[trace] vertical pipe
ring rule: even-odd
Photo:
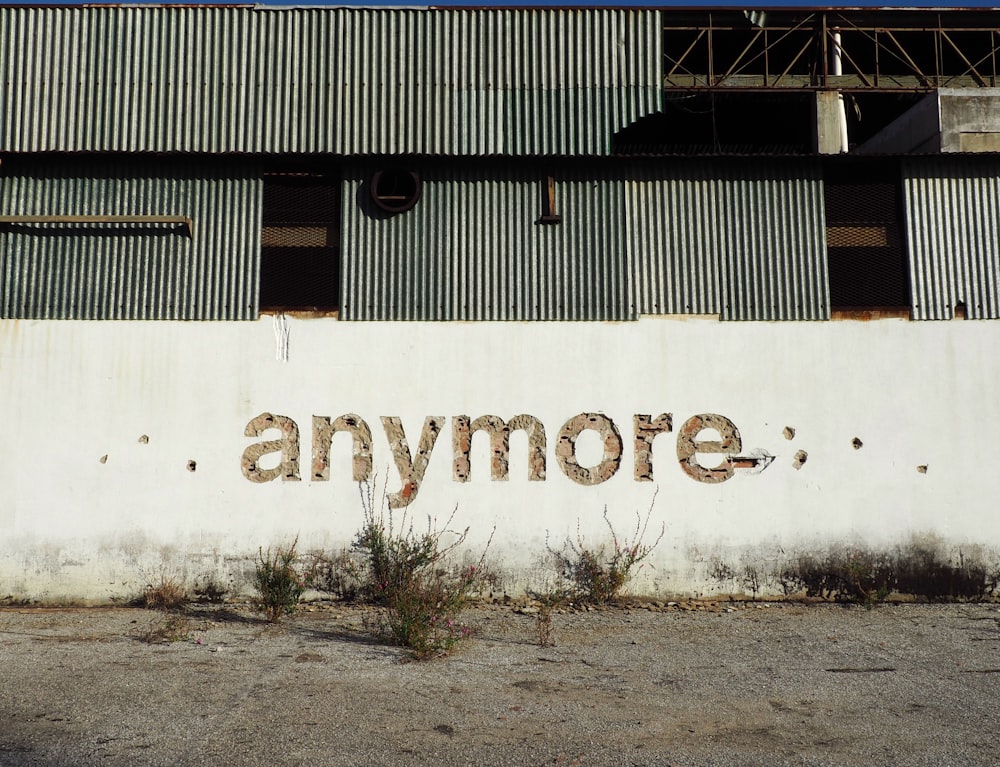
[[[836,77],[843,75],[842,52],[842,40],[840,28],[834,28],[831,33],[833,45],[831,49],[830,74]],[[840,153],[849,152],[849,145],[845,102],[843,93],[838,91],[837,105],[840,134]]]

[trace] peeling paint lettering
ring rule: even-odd
[[[733,476],[735,468],[732,456],[742,451],[742,441],[738,430],[734,423],[724,416],[713,414],[702,414],[690,418],[682,425],[677,438],[677,456],[682,468],[687,475],[698,481],[709,484],[724,482]],[[716,467],[708,469],[697,462],[697,453],[722,454],[726,456],[724,461]],[[719,433],[721,439],[717,441],[697,440],[698,436],[706,429],[713,429]]]
[[[773,462],[775,456],[757,447],[742,456],[742,440],[736,425],[724,416],[708,413],[687,418],[677,435],[676,450],[680,466],[686,475],[701,483],[716,484],[730,479],[738,469],[748,475],[762,472]],[[452,416],[452,475],[454,482],[468,482],[471,477],[471,450],[474,433],[484,431],[490,440],[490,473],[492,481],[508,481],[511,431],[524,431],[528,439],[527,472],[529,481],[545,481],[547,442],[544,425],[535,415],[519,414],[506,421],[497,415],[483,415],[473,419],[466,415]],[[622,437],[613,419],[599,413],[581,413],[568,420],[559,431],[554,452],[561,471],[572,481],[585,486],[598,485],[612,478],[620,469],[623,451]],[[291,418],[265,412],[252,419],[245,428],[246,437],[258,437],[271,428],[281,431],[281,438],[255,443],[245,448],[240,465],[248,480],[260,483],[280,478],[284,481],[299,481],[299,428]],[[415,500],[426,471],[432,451],[447,418],[435,415],[425,418],[416,453],[412,454],[399,416],[380,417],[400,479],[399,491],[387,494],[390,508],[402,508]],[[370,426],[359,416],[350,412],[332,420],[327,416],[313,416],[311,479],[321,482],[329,481],[332,441],[336,432],[350,433],[353,447],[352,481],[370,481],[373,471],[373,442]],[[654,479],[653,447],[656,436],[673,432],[672,413],[638,414],[633,415],[634,481],[647,482]],[[598,433],[603,449],[601,461],[593,467],[581,466],[577,457],[577,440],[587,429]],[[720,465],[710,468],[698,462],[698,454],[718,454],[725,457]],[[280,452],[280,465],[265,470],[258,464],[263,455]],[[719,440],[698,439],[707,430],[718,432]],[[796,456],[795,468],[805,462],[804,450]]]
[[[312,478],[318,481],[329,481],[329,458],[333,435],[338,432],[349,432],[353,440],[352,478],[354,482],[364,482],[370,480],[372,473],[372,438],[370,427],[361,417],[354,414],[346,414],[340,416],[331,423],[329,417],[313,415]]]
[[[583,485],[596,485],[610,479],[619,469],[623,445],[619,431],[612,420],[601,414],[583,413],[568,420],[559,432],[555,448],[556,459],[564,474],[573,481]],[[604,447],[602,461],[596,466],[592,468],[581,467],[576,458],[576,439],[587,429],[598,431]]]
[[[250,445],[242,453],[241,467],[244,476],[252,482],[262,483],[281,477],[283,481],[299,481],[299,459],[300,451],[298,426],[293,420],[285,416],[265,412],[252,419],[245,428],[245,437],[260,437],[266,430],[277,429],[282,432],[282,438],[275,440],[270,440]],[[281,457],[279,465],[270,469],[262,469],[259,465],[259,460],[263,455],[280,451]]]
[[[510,432],[514,430],[525,430],[528,440],[528,481],[541,481],[545,479],[546,465],[546,438],[543,425],[535,416],[521,414],[513,417],[509,423],[495,415],[483,415],[473,421],[466,415],[453,416],[452,420],[453,442],[453,479],[459,482],[468,482],[471,477],[471,464],[470,457],[472,436],[478,431],[488,432],[490,439],[491,463],[491,479],[495,481],[506,481],[509,477],[509,450]]]
[[[421,434],[416,455],[412,457],[400,417],[382,416],[381,420],[401,479],[400,491],[388,494],[389,508],[403,508],[415,500],[429,461],[430,455],[445,420],[444,416],[430,416],[426,418]]]
[[[657,434],[672,432],[672,414],[660,414],[654,419],[650,415],[636,414],[633,417],[634,445],[634,480],[639,481],[653,481],[653,442]]]

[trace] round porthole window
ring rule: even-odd
[[[390,213],[399,213],[407,211],[414,207],[419,199],[421,191],[421,183],[419,175],[415,172],[399,169],[386,169],[375,173],[371,180],[371,195],[374,202],[380,209]]]

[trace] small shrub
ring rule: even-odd
[[[314,569],[314,576],[311,585],[314,589],[329,594],[337,599],[352,602],[373,602],[372,586],[366,577],[364,562],[357,552],[344,550],[332,556],[321,553],[317,554]]]
[[[255,607],[266,616],[267,620],[273,623],[280,622],[283,616],[294,612],[310,580],[310,573],[301,571],[297,563],[297,549],[298,537],[289,547],[277,547],[273,552],[270,548],[265,552],[260,548],[256,566],[254,584],[259,596],[254,601]]]
[[[845,558],[841,571],[837,573],[842,582],[840,594],[849,601],[862,605],[867,609],[871,609],[876,603],[884,601],[895,585],[896,575],[894,564],[885,556],[861,551],[851,551]]]
[[[424,659],[448,653],[458,641],[469,636],[472,631],[458,622],[458,617],[473,594],[480,590],[484,580],[485,549],[477,564],[460,567],[449,566],[449,561],[468,536],[468,528],[459,533],[449,530],[455,511],[440,529],[429,516],[426,531],[416,531],[406,509],[396,521],[391,510],[386,513],[384,500],[377,507],[370,487],[363,485],[361,491],[364,522],[353,543],[353,549],[362,556],[365,580],[369,584],[373,601],[385,610],[381,631],[393,642],[408,649],[415,659]],[[456,537],[449,544],[444,541],[446,535]]]
[[[540,592],[528,590],[528,596],[538,603],[538,611],[535,625],[536,635],[539,646],[544,647],[554,647],[556,643],[552,619],[553,611],[571,602],[572,595],[571,590],[564,588],[549,588]]]
[[[742,581],[744,588],[751,591],[753,601],[756,601],[757,596],[761,589],[762,579],[759,569],[754,564],[746,563],[743,570]]]
[[[209,576],[201,583],[196,583],[193,591],[194,595],[198,602],[214,604],[220,604],[224,602],[228,592],[227,586],[218,582],[214,576]]]
[[[182,616],[173,615],[161,623],[155,623],[145,630],[138,634],[139,640],[150,644],[164,644],[187,640],[191,639],[190,623],[188,619]]]
[[[189,594],[181,582],[176,579],[161,575],[160,583],[147,586],[143,594],[143,604],[147,609],[170,610],[176,610],[186,605],[190,600]]]
[[[637,523],[631,539],[620,539],[609,519],[606,507],[604,511],[604,518],[613,539],[609,548],[605,543],[596,548],[588,547],[579,532],[579,524],[576,541],[567,538],[562,549],[557,550],[548,545],[549,553],[554,557],[563,577],[568,581],[576,598],[590,603],[604,604],[616,599],[642,563],[657,546],[665,534],[665,524],[661,526],[661,530],[655,541],[648,545],[643,543],[653,507],[652,503],[644,519],[637,511]]]
[[[779,577],[787,595],[805,589],[807,596],[858,604],[869,608],[884,600],[894,588],[897,576],[895,564],[887,555],[861,550],[849,550],[842,552],[832,553],[821,559],[811,556],[802,556],[794,566],[786,567]]]

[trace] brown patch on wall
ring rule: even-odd
[[[513,417],[509,423],[495,415],[483,415],[472,421],[465,415],[454,416],[452,420],[453,430],[453,479],[459,482],[468,482],[471,476],[471,465],[470,456],[472,435],[482,430],[489,434],[491,455],[491,479],[495,481],[506,481],[509,477],[509,440],[511,431],[520,429],[527,433],[529,450],[528,461],[528,481],[540,481],[545,479],[546,460],[545,456],[546,442],[544,427],[538,419],[531,415],[521,414]]]
[[[792,466],[797,470],[801,469],[803,465],[807,462],[808,458],[808,453],[803,450],[798,450],[794,456]]]
[[[737,454],[742,450],[742,441],[738,430],[734,423],[724,416],[713,414],[700,414],[686,420],[678,433],[677,442],[677,457],[681,467],[688,476],[697,481],[710,484],[724,482],[733,476],[735,468],[730,456]],[[697,461],[697,453],[722,454],[728,456],[719,466],[712,468],[703,467]],[[706,429],[713,429],[719,433],[720,441],[700,441],[696,438]]]
[[[856,437],[852,439],[852,446],[855,450],[859,450],[863,445],[863,441]]]
[[[922,474],[926,474],[928,470],[928,465],[918,465],[917,467],[917,471]]]
[[[795,438],[796,431],[793,427],[787,426],[783,430],[783,435],[786,440],[791,440]]]
[[[623,444],[619,431],[612,420],[601,414],[589,413],[582,413],[568,420],[560,430],[555,449],[556,460],[568,478],[582,485],[596,485],[608,480],[617,472],[620,466]],[[598,431],[604,446],[602,461],[596,466],[592,468],[581,467],[576,458],[576,440],[587,429]]]
[[[389,508],[402,508],[413,502],[417,495],[428,464],[431,452],[445,420],[444,416],[429,416],[425,419],[416,454],[412,458],[400,417],[382,416],[381,420],[401,479],[400,491],[388,494]]]
[[[885,307],[887,308],[869,309],[830,309],[831,320],[860,321],[865,322],[886,319],[910,319],[910,308],[899,308]]]
[[[273,480],[280,476],[285,481],[299,481],[299,458],[300,454],[299,431],[296,423],[290,418],[265,412],[252,419],[245,428],[245,437],[259,437],[265,430],[278,429],[283,433],[279,440],[269,440],[248,446],[242,454],[241,469],[245,477],[251,481],[260,483]],[[258,464],[261,457],[272,452],[281,452],[281,459],[279,465],[270,469],[261,469]]]
[[[635,414],[633,418],[634,436],[634,480],[639,481],[653,481],[653,443],[656,436],[661,433],[668,433],[672,431],[672,414],[666,413],[653,417],[647,414]]]
[[[318,481],[329,481],[329,458],[333,436],[338,432],[351,433],[353,444],[352,477],[353,482],[364,482],[370,479],[372,472],[372,437],[370,427],[359,415],[349,413],[340,416],[331,423],[330,418],[322,416],[313,416],[312,478]]]

